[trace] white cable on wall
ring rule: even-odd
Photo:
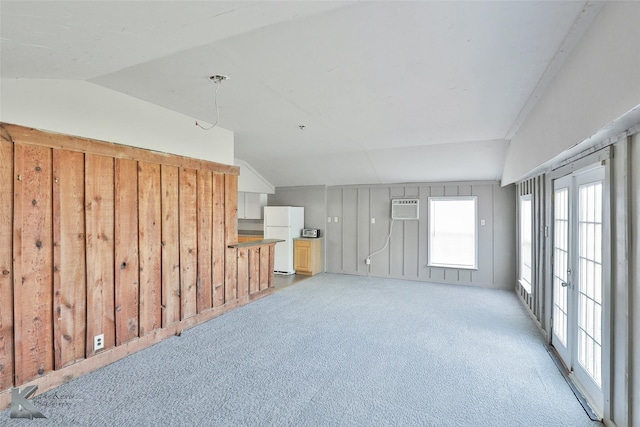
[[[395,219],[392,219],[390,225],[389,233],[384,246],[380,249],[368,255],[365,260],[365,264],[370,265],[371,263],[371,258],[372,256],[381,252],[385,250],[388,246],[389,245]]]

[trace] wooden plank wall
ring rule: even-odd
[[[115,266],[115,306],[116,346],[135,338],[139,336],[139,257],[138,239],[139,233],[138,212],[138,166],[136,160],[116,159],[115,170]]]
[[[80,138],[48,133],[13,125],[1,124],[0,159],[0,409],[9,402],[9,388],[33,381],[41,385],[40,392],[159,341],[182,329],[212,318],[252,299],[273,292],[273,244],[239,250],[227,246],[237,243],[237,182],[238,168]],[[104,333],[104,349],[94,350],[94,336]]]
[[[14,302],[15,384],[21,384],[54,369],[52,312],[53,308],[53,242],[52,209],[52,151],[45,147],[21,145],[17,144],[14,148],[15,171],[14,190],[14,238],[13,245],[14,267]]]
[[[160,327],[162,317],[161,282],[162,284],[161,269],[162,262],[161,255],[162,243],[161,228],[161,182],[160,165],[146,162],[138,162],[138,204],[139,232],[138,236],[140,272],[139,281],[139,335],[144,336]]]
[[[84,154],[65,150],[54,150],[53,155],[53,171],[54,181],[53,188],[54,266],[54,338],[55,368],[59,369],[85,357],[86,317],[86,263],[77,261],[86,259],[85,224],[85,161]]]
[[[13,145],[9,136],[2,133],[0,140],[0,390],[10,388],[13,384],[13,370],[14,366],[13,345],[13,276],[12,255],[13,215]]]
[[[114,256],[115,244],[114,240],[115,226],[114,180],[114,159],[110,157],[87,154],[85,158],[85,200],[86,226],[87,312],[91,314],[87,319],[87,329],[86,352],[87,356],[94,354],[94,337],[104,333],[104,348],[110,348],[115,346],[115,309],[114,305],[115,291],[115,260]]]

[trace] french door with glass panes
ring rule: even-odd
[[[603,205],[604,167],[600,166],[554,180],[553,223],[553,290],[552,321],[552,344],[595,410],[601,414],[603,404],[602,381],[603,268]]]

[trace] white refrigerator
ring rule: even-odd
[[[301,231],[304,226],[304,207],[280,206],[266,206],[264,209],[264,239],[279,239],[285,241],[275,244],[274,271],[281,274],[294,274],[293,249],[293,239],[301,236]]]

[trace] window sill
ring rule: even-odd
[[[444,268],[462,270],[467,270],[478,271],[478,267],[476,266],[461,265],[447,264],[427,264],[426,267],[440,268]]]
[[[519,279],[518,282],[523,289],[529,294],[531,295],[532,293],[532,287],[530,283],[522,279]]]

